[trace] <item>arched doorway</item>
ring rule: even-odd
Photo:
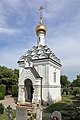
[[[25,88],[25,100],[26,102],[29,101],[31,102],[32,101],[33,93],[33,85],[31,80],[29,79],[25,80],[25,84],[24,82]]]

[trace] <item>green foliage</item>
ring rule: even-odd
[[[70,81],[68,81],[68,77],[64,75],[61,75],[60,78],[61,86],[62,88],[67,87],[70,85]]]
[[[75,81],[74,79],[72,83],[71,86],[76,87],[80,87],[80,75],[77,75]]]
[[[61,101],[53,104],[45,109],[44,108],[44,112],[48,113],[52,113],[52,112],[57,110],[58,111],[62,110],[65,106],[69,105],[72,101],[72,97],[70,96],[63,96]]]
[[[45,109],[44,111],[47,112],[53,113],[51,112],[58,110],[56,111],[60,111],[63,107],[67,105],[67,103],[65,102],[60,102],[53,104]]]
[[[0,114],[3,114],[4,110],[4,105],[3,107],[2,103],[0,103]]]
[[[4,114],[0,114],[0,120],[8,120],[8,117],[7,113],[2,113]]]
[[[76,94],[79,94],[80,89],[78,88],[74,88],[72,92],[73,93],[71,94],[76,96]]]
[[[48,115],[44,115],[42,118],[42,120],[50,120],[50,116]]]
[[[29,120],[32,120],[36,119],[36,113],[34,112],[28,112],[28,115],[27,113]]]
[[[72,95],[73,93],[73,88],[70,88],[69,90],[69,94]]]
[[[4,96],[2,92],[0,92],[0,100],[4,99]]]
[[[1,84],[0,87],[0,101],[2,98],[3,100],[6,93],[6,85]]]
[[[18,89],[17,85],[12,85],[12,95],[13,97],[17,97],[18,93]]]
[[[16,116],[16,110],[12,110],[12,113],[11,113],[13,120]]]
[[[0,120],[8,120],[8,116],[7,112],[2,113],[4,114],[0,114]],[[13,119],[16,117],[16,111],[14,110],[13,109],[11,114]]]
[[[62,93],[63,95],[65,91],[66,95],[68,95],[69,91],[68,88],[63,88]]]
[[[3,94],[4,97],[6,93],[6,85],[2,84],[0,86],[0,92],[4,93]]]
[[[80,120],[80,110],[78,110],[71,115],[70,116],[69,120]]]
[[[63,120],[80,120],[80,101],[79,103],[80,96],[76,97],[67,95],[68,96],[63,96],[62,99],[62,101],[54,104],[50,106],[45,109],[44,110],[43,116],[43,120],[48,120],[51,119],[47,116],[50,115],[48,114],[56,110],[60,111],[62,119]],[[45,113],[46,112],[47,112],[49,113]],[[66,104],[63,104],[64,103]]]
[[[13,70],[8,68],[4,66],[0,66],[0,83],[4,83],[4,84],[8,83],[12,83],[13,84],[17,83],[18,78],[19,74],[19,70],[15,69]]]
[[[10,93],[12,87],[11,86],[16,84],[17,86],[19,74],[19,70],[15,69],[13,70],[8,68],[4,66],[0,66],[0,84],[2,84],[6,85],[7,94],[8,93]]]

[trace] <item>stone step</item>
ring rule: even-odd
[[[28,110],[29,111],[31,111],[33,109],[32,104],[31,102],[25,102],[25,104],[21,104],[18,106],[16,107],[22,107]]]
[[[20,106],[30,106],[31,108],[32,104],[31,102],[25,102],[24,104],[20,104]]]
[[[32,107],[32,105],[24,104],[25,105],[21,104],[19,105],[22,106]]]

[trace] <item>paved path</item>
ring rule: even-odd
[[[13,97],[10,96],[12,95],[9,95],[5,96],[4,100],[0,100],[0,103],[2,103],[6,109],[9,104],[12,108],[13,109],[15,110],[16,109],[16,105]]]

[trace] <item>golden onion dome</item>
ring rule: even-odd
[[[43,24],[39,23],[39,24],[36,28],[36,32],[38,35],[38,32],[44,32],[45,35],[46,33],[46,28]]]
[[[36,28],[36,33],[37,35],[40,31],[41,32],[45,34],[46,34],[46,27],[43,25],[42,20],[42,8],[43,10],[42,5],[39,10],[40,10],[40,23],[39,24]]]

